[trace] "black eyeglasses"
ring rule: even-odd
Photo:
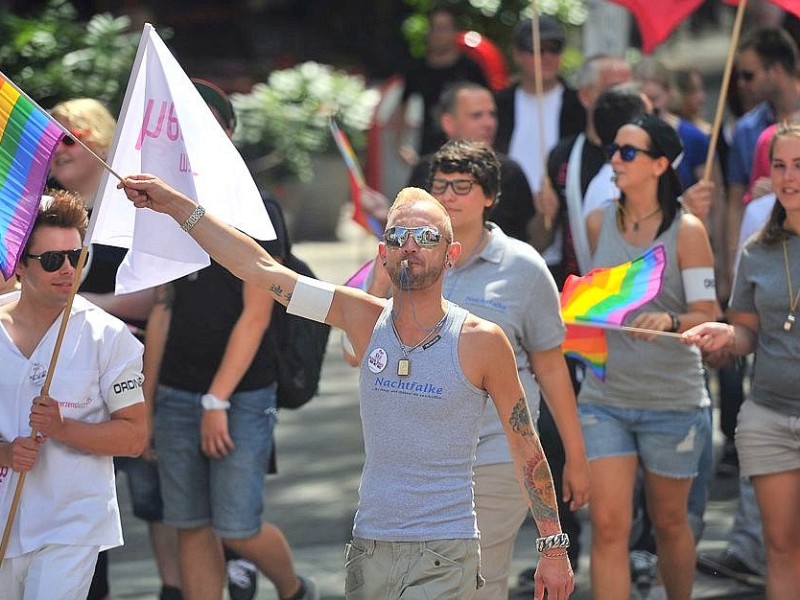
[[[441,235],[437,228],[429,225],[408,228],[400,226],[394,226],[387,229],[384,233],[384,241],[388,247],[399,248],[405,245],[410,235],[413,235],[417,245],[422,248],[431,248],[436,246],[440,243]]]
[[[755,78],[755,74],[753,71],[743,70],[737,72],[737,78],[745,82],[751,82]]]
[[[627,144],[623,145],[620,145],[613,143],[606,146],[606,155],[609,160],[619,151],[621,159],[625,162],[632,162],[638,153],[642,153],[654,158],[658,158],[656,154],[650,150],[639,148],[635,146]]]
[[[456,179],[452,180],[437,178],[431,179],[430,192],[437,195],[444,194],[447,190],[448,186],[452,187],[453,192],[457,195],[465,195],[469,194],[474,184],[478,183],[473,179]]]
[[[76,249],[47,251],[40,254],[26,254],[27,258],[39,260],[44,271],[52,273],[57,271],[63,266],[65,256],[72,267],[77,268],[79,259],[81,252],[81,248]]]

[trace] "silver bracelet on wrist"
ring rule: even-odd
[[[203,216],[205,214],[205,210],[203,206],[198,205],[184,223],[180,226],[183,231],[189,233],[192,229]]]
[[[564,549],[569,548],[570,542],[568,534],[564,533],[558,533],[536,539],[536,548],[538,552],[554,548]]]

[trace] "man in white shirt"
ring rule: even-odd
[[[112,456],[137,456],[145,449],[148,437],[142,390],[142,347],[123,323],[79,296],[74,299],[49,394],[41,395],[64,310],[71,291],[87,222],[86,211],[80,199],[67,192],[55,192],[52,200],[42,205],[16,272],[21,284],[20,293],[6,296],[0,310],[0,361],[3,365],[3,376],[0,380],[0,400],[4,408],[0,415],[0,515],[8,517],[19,473],[28,473],[0,572],[0,589],[5,600],[85,599],[99,551],[123,544],[115,487]]]

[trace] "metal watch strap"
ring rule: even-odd
[[[180,226],[183,231],[189,233],[192,229],[203,216],[205,214],[205,210],[202,206],[198,205],[184,223]]]

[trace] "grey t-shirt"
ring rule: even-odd
[[[782,243],[765,245],[752,238],[742,251],[729,306],[732,311],[758,314],[759,325],[750,398],[755,402],[773,410],[790,415],[800,415],[800,312],[796,313],[797,321],[789,331],[784,330],[784,324],[790,311],[789,292]],[[792,285],[791,296],[795,297],[800,286],[800,237],[794,235],[787,242],[787,246]]]
[[[535,423],[539,408],[539,388],[532,373],[529,358],[529,352],[547,350],[560,345],[564,339],[565,329],[560,314],[558,290],[544,260],[530,245],[509,237],[496,225],[488,223],[491,234],[487,244],[477,256],[469,258],[465,264],[445,272],[443,296],[476,315],[499,325],[508,337],[514,351],[519,374]],[[486,403],[475,465],[481,465],[511,462],[505,434],[492,403]]]

